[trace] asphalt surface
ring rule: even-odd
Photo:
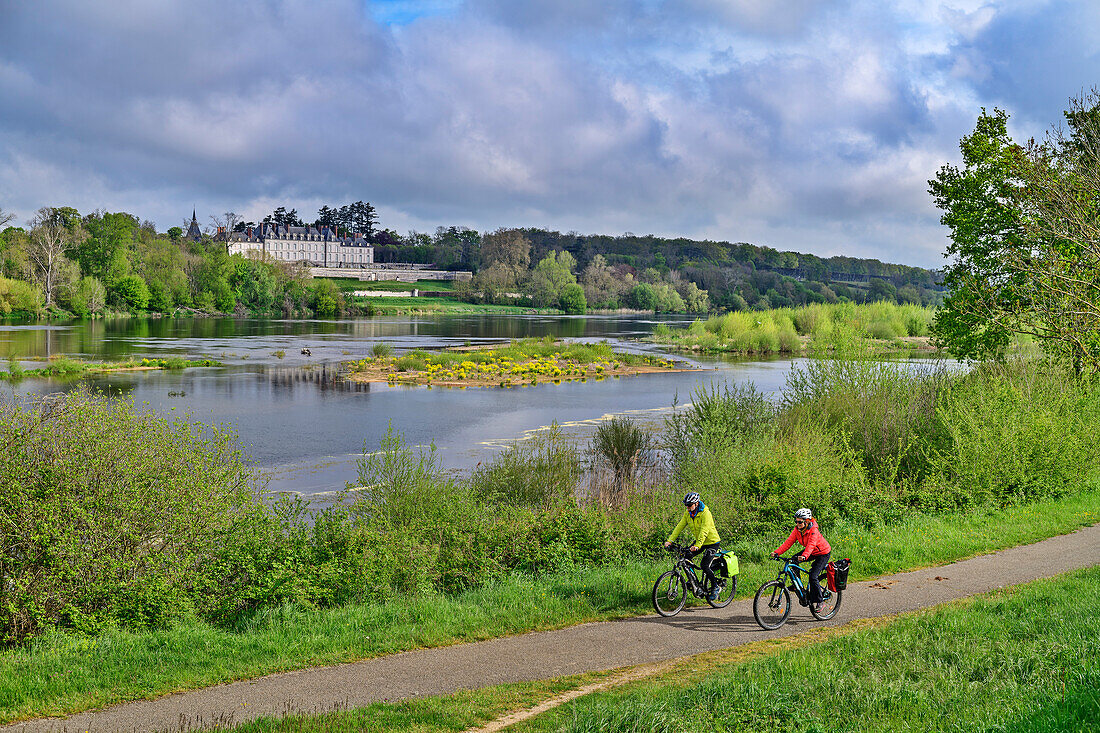
[[[687,609],[671,619],[653,616],[584,625],[448,647],[414,651],[335,666],[305,669],[124,704],[60,719],[36,719],[0,728],[0,733],[50,731],[174,731],[238,723],[262,716],[313,713],[364,706],[375,701],[392,701],[514,682],[527,681],[667,660],[802,632],[822,624],[839,625],[852,620],[902,613],[1100,563],[1100,523],[1069,534],[943,566],[902,573],[847,586],[838,616],[829,622],[814,621],[806,609],[796,605],[787,624],[777,631],[762,631],[753,620],[751,600],[737,601],[724,609]]]

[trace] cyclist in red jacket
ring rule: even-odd
[[[814,605],[814,610],[820,612],[822,605],[822,594],[819,577],[827,565],[832,548],[821,533],[810,509],[801,507],[795,514],[795,528],[785,542],[770,555],[774,558],[778,557],[796,542],[802,545],[803,551],[795,558],[797,562],[811,561],[809,588],[809,602]]]

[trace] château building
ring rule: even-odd
[[[202,238],[202,233],[198,224],[196,214],[196,210],[193,209],[193,216],[188,228],[186,235],[186,238],[193,241],[200,241]]]
[[[249,227],[240,232],[231,232],[225,237],[229,254],[259,253],[281,261],[299,263],[317,267],[362,268],[372,265],[374,261],[374,248],[360,233],[342,237],[329,227],[289,226],[264,223],[256,227]]]

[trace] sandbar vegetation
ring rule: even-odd
[[[546,338],[521,340],[495,348],[479,348],[434,352],[415,350],[399,356],[387,355],[375,356],[347,363],[351,380],[394,384],[475,387],[514,387],[544,383],[606,378],[658,372],[683,371],[688,368],[658,356],[617,352],[607,343],[593,344],[569,343]]]
[[[936,309],[914,305],[902,305],[883,301],[859,305],[853,303],[814,304],[796,308],[781,308],[763,311],[736,311],[694,322],[685,329],[673,329],[661,323],[649,340],[683,350],[745,354],[781,354],[794,355],[860,351],[866,353],[921,353],[927,355],[938,351],[929,334]]]
[[[215,367],[222,366],[221,362],[210,359],[189,359],[180,357],[135,359],[117,362],[88,362],[61,355],[50,357],[46,366],[26,369],[15,358],[9,359],[7,372],[0,371],[0,380],[17,380],[25,378],[68,377],[111,372],[154,370],[178,370],[194,367]]]

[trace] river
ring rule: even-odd
[[[250,458],[270,475],[269,489],[318,496],[340,489],[356,478],[356,462],[365,451],[376,450],[390,425],[412,445],[437,445],[445,466],[458,470],[469,469],[510,443],[557,423],[569,434],[585,442],[599,420],[625,413],[657,430],[677,399],[682,406],[701,385],[752,380],[761,391],[779,393],[795,360],[691,359],[702,370],[503,389],[470,389],[350,383],[338,376],[339,362],[368,356],[374,343],[389,343],[397,353],[415,348],[427,349],[549,335],[576,340],[607,341],[627,350],[652,350],[651,346],[631,340],[650,333],[657,324],[684,325],[690,317],[589,316],[492,316],[402,316],[347,320],[184,319],[117,319],[54,324],[0,324],[0,359],[16,358],[28,368],[42,365],[41,360],[60,354],[93,361],[176,356],[218,359],[224,366],[176,371],[123,372],[81,380],[31,379],[2,384],[8,398],[68,391],[82,384],[106,393],[131,396],[135,404],[166,416],[180,415],[234,429]]]

